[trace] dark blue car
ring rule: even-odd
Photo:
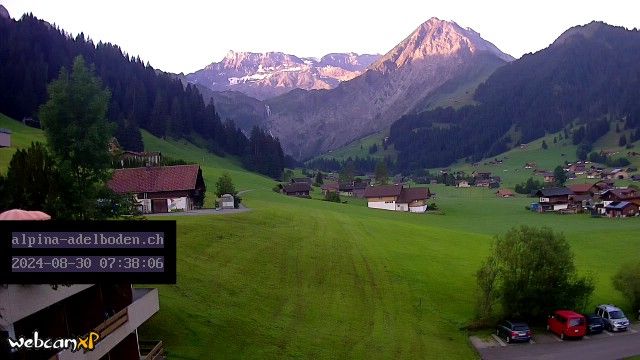
[[[596,334],[600,333],[604,330],[605,326],[603,319],[599,316],[595,314],[591,314],[589,315],[584,315],[586,319],[587,323],[587,333],[590,334]]]
[[[531,339],[531,331],[526,323],[520,322],[505,321],[497,327],[496,334],[499,338],[504,339],[505,343],[520,342],[529,342]]]

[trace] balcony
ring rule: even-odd
[[[161,360],[165,359],[164,351],[163,342],[159,340],[139,340],[140,356],[140,360]]]
[[[158,291],[154,288],[133,288],[133,300],[131,304],[94,328],[93,330],[101,335],[93,351],[87,352],[82,351],[72,352],[68,350],[63,351],[53,356],[50,360],[100,359],[153,315],[159,311]],[[161,357],[148,357],[145,359],[161,359]],[[154,352],[155,356],[161,356]]]

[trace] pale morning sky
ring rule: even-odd
[[[409,34],[420,24],[433,16],[446,20],[452,20],[464,27],[471,27],[502,50],[517,58],[528,52],[534,52],[547,46],[567,28],[597,20],[630,28],[640,28],[640,4],[633,0],[581,1],[542,0],[523,2],[490,0],[426,1],[366,1],[328,0],[311,2],[286,0],[282,1],[194,1],[190,0],[174,1],[111,0],[107,1],[75,0],[0,0],[14,19],[26,12],[31,12],[38,17],[58,25],[74,35],[82,31],[96,42],[100,40],[115,43],[130,54],[139,56],[156,68],[172,72],[192,72],[224,57],[228,50],[261,52],[280,51],[297,55],[319,57],[330,52],[385,53]]]

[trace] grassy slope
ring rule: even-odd
[[[28,147],[32,141],[36,141],[45,142],[44,134],[41,130],[29,127],[2,114],[0,114],[0,128],[6,128],[12,130],[11,141],[11,147],[7,148],[0,148],[0,174],[4,174],[8,166],[10,160],[16,150],[15,149]]]
[[[473,358],[474,354],[467,344],[465,334],[457,330],[473,317],[474,273],[487,252],[493,235],[519,224],[549,226],[564,232],[573,246],[579,270],[595,272],[598,286],[591,305],[603,302],[626,303],[610,284],[612,274],[622,262],[633,260],[640,249],[636,239],[640,219],[611,220],[577,216],[538,215],[524,210],[529,198],[497,199],[486,189],[458,189],[439,186],[431,187],[438,194],[437,201],[446,215],[401,214],[367,209],[361,201],[339,204],[310,200],[286,198],[269,190],[272,183],[267,179],[242,171],[235,163],[213,158],[211,164],[203,166],[207,180],[211,184],[211,172],[220,174],[219,164],[236,174],[241,188],[257,188],[244,196],[254,211],[231,216],[178,217],[178,285],[160,287],[162,311],[140,332],[146,337],[163,338],[173,359],[195,359],[211,357],[230,358]],[[188,149],[193,160],[203,156],[199,149]],[[602,262],[603,252],[610,254],[611,263]],[[176,157],[168,146],[157,149]],[[145,135],[145,141],[162,142]]]
[[[513,149],[489,159],[485,159],[478,162],[479,165],[474,167],[467,163],[461,162],[455,164],[450,167],[453,171],[463,170],[469,175],[474,171],[487,171],[502,178],[502,186],[512,188],[518,183],[525,181],[530,177],[542,181],[542,176],[535,176],[532,169],[523,169],[526,162],[535,162],[538,168],[552,171],[557,165],[564,165],[565,161],[571,162],[576,161],[576,146],[572,144],[571,140],[561,140],[554,144],[553,139],[558,137],[559,133],[555,133],[536,140],[528,144],[525,149],[517,148]],[[592,151],[607,150],[617,150],[624,157],[629,150],[616,146],[620,135],[612,131],[595,143]],[[587,179],[583,176],[571,181],[570,183],[595,182],[595,179]],[[628,158],[634,166],[640,167],[640,156]],[[489,164],[488,162],[496,158],[503,160],[503,164]],[[542,150],[542,140],[547,142],[548,149]],[[637,141],[633,150],[638,151],[640,141]],[[431,169],[432,172],[440,169]],[[621,182],[621,186],[627,182]]]
[[[333,158],[339,160],[345,160],[350,157],[354,158],[358,157],[362,158],[371,157],[378,159],[383,159],[387,156],[390,156],[394,160],[397,154],[392,145],[385,150],[382,145],[384,139],[388,134],[388,130],[384,130],[362,138],[340,148],[329,152],[323,155],[319,156],[319,158],[325,158],[329,159]],[[378,151],[372,154],[369,154],[369,147],[376,143],[378,147]]]
[[[235,358],[474,358],[475,354],[467,344],[466,335],[457,329],[473,318],[474,273],[488,250],[493,235],[519,224],[550,226],[565,233],[575,252],[578,269],[583,273],[591,271],[596,275],[597,287],[592,303],[610,302],[628,306],[619,294],[612,289],[610,278],[621,263],[637,258],[640,247],[637,238],[640,219],[593,219],[587,216],[538,215],[524,210],[529,198],[497,199],[486,189],[457,189],[438,185],[431,188],[444,215],[406,214],[367,209],[362,201],[336,204],[313,200],[287,198],[271,191],[272,180],[243,171],[234,159],[211,156],[191,145],[157,139],[144,132],[145,147],[171,156],[200,162],[210,191],[214,186],[215,178],[223,171],[230,171],[239,189],[256,189],[244,196],[252,212],[224,216],[175,217],[178,224],[178,284],[159,286],[161,309],[140,331],[141,338],[162,338],[172,359]]]

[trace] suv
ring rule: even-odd
[[[606,329],[613,332],[618,331],[624,331],[628,330],[630,322],[626,317],[622,310],[615,306],[606,304],[604,305],[599,305],[595,310],[595,314],[599,316],[603,319]]]
[[[531,331],[526,323],[519,322],[505,321],[497,327],[496,334],[499,337],[503,338],[508,343],[520,341],[527,342],[531,341]]]

